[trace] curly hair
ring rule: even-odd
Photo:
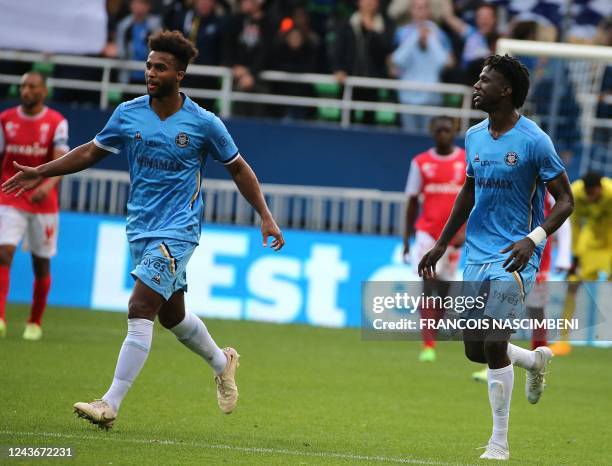
[[[148,46],[150,51],[165,52],[173,55],[177,64],[177,68],[182,71],[186,71],[188,64],[197,56],[198,52],[197,48],[187,39],[183,35],[180,31],[172,31],[164,30],[151,35],[148,40]]]
[[[485,59],[484,66],[489,67],[504,76],[512,88],[512,102],[515,108],[522,108],[528,93],[530,84],[529,72],[525,65],[520,62],[517,58],[506,55],[491,55]]]

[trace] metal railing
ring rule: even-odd
[[[567,139],[567,135],[558,133],[555,123],[560,123],[565,120],[564,128],[571,126],[579,129],[580,139],[572,142],[580,143],[580,174],[589,170],[597,170],[608,175],[612,174],[612,119],[598,117],[598,104],[612,105],[612,98],[602,93],[603,78],[607,67],[612,66],[612,47],[577,44],[527,41],[502,38],[497,43],[497,52],[510,54],[521,57],[529,56],[539,58],[556,59],[560,74],[558,81],[552,81],[551,85],[557,92],[551,92],[548,114],[537,115],[537,119],[548,124],[549,134],[556,143],[559,138]],[[563,116],[560,110],[563,101],[568,98],[561,90],[565,85],[573,89],[572,97],[576,100],[578,112],[574,111]],[[538,77],[537,73],[532,78],[532,89],[537,86]],[[527,105],[532,104],[533,91],[527,99]]]
[[[222,118],[231,117],[232,102],[257,103],[271,105],[306,107],[327,107],[341,109],[340,125],[345,128],[351,125],[350,114],[352,110],[404,113],[431,116],[443,114],[461,119],[462,132],[468,129],[471,119],[484,117],[482,112],[471,109],[472,87],[457,84],[412,82],[400,80],[356,77],[348,76],[344,82],[341,98],[317,97],[305,97],[267,93],[254,93],[234,91],[232,87],[232,74],[230,68],[195,65],[189,65],[189,76],[219,77],[221,84],[220,89],[183,88],[190,97],[218,99],[220,103],[219,113]],[[111,93],[121,93],[142,94],[145,90],[143,84],[129,84],[113,81],[113,71],[130,70],[143,70],[143,62],[72,55],[51,55],[39,53],[5,50],[0,50],[0,60],[32,63],[41,62],[59,65],[98,69],[102,71],[100,81],[76,79],[48,78],[48,84],[56,88],[100,92],[99,105],[103,110],[109,107]],[[458,96],[462,99],[460,107],[427,106],[380,102],[358,101],[352,100],[354,88],[372,88],[384,90],[408,90]],[[312,84],[338,84],[333,75],[315,74],[301,74],[276,71],[264,71],[258,77],[265,82],[286,82]],[[20,75],[0,75],[0,84],[19,84]]]
[[[329,188],[325,187],[270,184],[262,184],[264,195],[272,213],[281,227],[311,230],[392,235],[401,235],[404,227],[405,197],[404,193],[365,189]],[[66,176],[62,181],[60,193],[60,207],[65,210],[103,214],[125,215],[130,183],[128,172],[110,170],[90,169],[86,171]],[[205,179],[203,183],[204,209],[204,222],[245,225],[259,225],[259,218],[249,204],[242,197],[232,180]]]

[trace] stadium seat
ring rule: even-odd
[[[47,76],[51,76],[53,74],[55,67],[54,63],[48,62],[35,62],[32,66],[32,71],[36,71]]]
[[[392,111],[379,111],[381,110],[375,112],[375,120],[376,124],[385,125],[395,125],[397,118],[397,114]],[[379,102],[392,102],[392,97],[391,92],[387,89],[379,89],[378,96]]]
[[[123,101],[123,93],[120,91],[113,90],[109,90],[108,93],[108,103],[115,106],[119,104]]]
[[[316,97],[335,98],[339,98],[340,94],[340,85],[336,83],[318,83],[314,85],[315,93]],[[338,107],[334,107],[318,106],[317,111],[317,119],[325,121],[339,121],[341,117],[341,109]]]
[[[444,94],[443,99],[443,106],[448,107],[454,107],[459,108],[462,106],[463,96],[458,94]]]

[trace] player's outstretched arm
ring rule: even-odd
[[[512,244],[499,252],[504,253],[511,252],[503,265],[506,271],[510,273],[523,270],[528,263],[538,243],[544,240],[558,229],[572,213],[574,208],[574,200],[570,184],[566,172],[563,172],[555,178],[547,183],[547,188],[556,201],[549,215],[545,218],[544,222],[526,237]]]
[[[239,155],[238,159],[226,166],[236,185],[243,196],[257,212],[260,216],[262,220],[261,228],[263,240],[263,245],[267,246],[268,237],[272,236],[274,239],[271,244],[272,248],[277,251],[281,249],[285,243],[282,233],[269,210],[257,179],[256,175],[246,161]]]
[[[418,266],[418,271],[420,276],[428,279],[436,277],[435,268],[437,262],[443,255],[452,239],[467,220],[475,202],[475,186],[473,177],[468,176],[456,199],[450,216],[442,232],[440,237],[432,249],[424,255]]]
[[[2,185],[2,191],[8,194],[13,193],[19,195],[23,192],[35,188],[46,178],[65,175],[81,171],[95,164],[107,156],[109,152],[99,148],[92,141],[75,148],[59,158],[36,167],[30,167],[21,165],[14,162],[14,166],[19,171]]]

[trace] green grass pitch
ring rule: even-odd
[[[436,364],[417,363],[418,343],[361,341],[359,329],[342,330],[233,321],[209,320],[207,324],[220,345],[234,345],[242,355],[237,377],[241,397],[236,412],[226,417],[217,408],[212,373],[204,362],[181,346],[171,334],[156,324],[152,350],[143,371],[125,400],[114,428],[107,433],[77,418],[71,411],[74,401],[88,401],[103,394],[111,380],[117,355],[126,331],[125,314],[50,308],[45,316],[44,337],[40,342],[27,342],[20,339],[27,310],[24,306],[8,306],[8,336],[0,341],[0,446],[71,446],[77,455],[71,460],[27,460],[25,464],[308,464],[483,464],[477,459],[490,434],[491,420],[485,385],[471,381],[470,373],[479,367],[464,360],[461,343],[440,343]],[[524,395],[524,372],[517,367],[510,422],[511,463],[541,465],[582,464],[612,464],[610,434],[612,427],[612,350],[576,348],[569,357],[554,359],[549,369],[548,386],[538,406],[528,405]],[[6,464],[25,462],[0,458]]]

